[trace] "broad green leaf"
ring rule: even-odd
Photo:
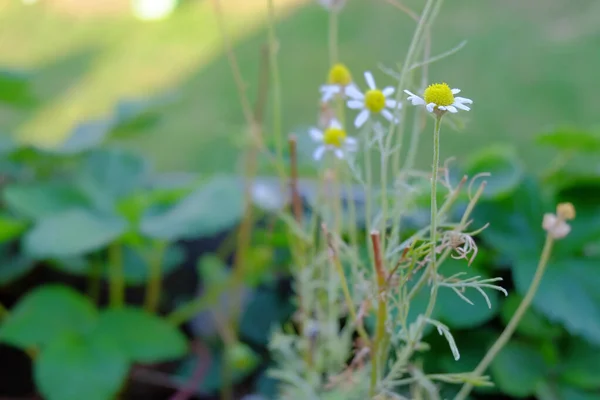
[[[527,344],[513,341],[508,343],[499,353],[491,364],[491,371],[493,380],[496,384],[504,393],[517,397],[526,397],[534,394],[538,384],[543,381],[546,376],[548,369],[541,354],[533,347]]]
[[[12,216],[4,212],[0,212],[0,243],[11,241],[20,236],[24,232],[27,227],[27,223],[23,220]]]
[[[574,338],[565,352],[566,358],[561,366],[563,371],[561,376],[562,380],[571,385],[580,388],[588,390],[596,389],[600,389],[600,347],[595,347],[581,340]]]
[[[130,194],[139,189],[147,178],[149,170],[149,166],[145,159],[135,154],[119,149],[98,149],[87,155],[77,176],[77,181],[80,188],[92,198],[96,205],[101,209],[112,209],[117,200]]]
[[[600,134],[571,128],[562,128],[551,132],[541,134],[537,136],[536,140],[539,144],[551,146],[561,151],[594,152],[600,151]]]
[[[260,289],[255,291],[246,308],[242,313],[240,324],[240,334],[244,339],[260,345],[267,345],[271,333],[271,329],[289,318],[293,311],[292,305],[283,299],[273,290]]]
[[[498,310],[499,298],[498,291],[486,288],[482,288],[490,300],[491,307],[488,306],[484,297],[474,288],[467,288],[461,293],[473,303],[472,305],[459,297],[452,288],[444,287],[440,287],[438,293],[438,297],[436,305],[436,314],[441,321],[447,323],[450,327],[457,328],[472,328],[480,325],[494,317]],[[479,276],[479,280],[491,278],[486,273],[482,271],[473,264],[470,268],[465,260],[459,260],[449,259],[440,266],[440,273],[447,277],[460,273],[465,273],[457,279],[465,280],[472,277]],[[502,282],[498,281],[491,284],[502,286]]]
[[[562,185],[557,195],[557,202],[569,202],[573,203],[576,209],[576,218],[569,222],[572,228],[568,236],[561,240],[556,250],[571,255],[575,252],[581,253],[591,242],[600,241],[600,200],[600,173],[596,178],[585,181],[571,182]]]
[[[517,332],[525,336],[533,338],[547,339],[556,338],[561,335],[561,328],[555,324],[551,324],[546,318],[538,313],[530,307],[525,313],[517,327]],[[501,312],[502,321],[506,324],[510,321],[523,298],[517,294],[511,293],[504,303]]]
[[[85,338],[77,335],[65,335],[52,342],[41,352],[34,365],[34,373],[37,386],[44,398],[50,400],[113,400],[126,380],[129,369],[129,364],[126,358],[112,343],[92,337]]]
[[[512,193],[520,183],[523,176],[523,168],[515,152],[511,149],[503,147],[490,147],[479,152],[470,158],[466,165],[465,170],[467,174],[472,177],[479,173],[490,173],[491,176],[483,178],[488,182],[482,197],[485,198],[493,198],[504,197]]]
[[[551,259],[539,287],[533,302],[535,309],[542,313],[551,321],[559,322],[572,334],[582,336],[592,343],[600,345],[600,290],[600,279],[599,260],[590,258],[583,259],[571,258],[569,259]],[[513,277],[518,294],[524,295],[529,288],[537,266],[537,259],[527,259],[517,261],[513,266]],[[555,246],[561,246],[559,241]]]
[[[485,242],[501,253],[501,255],[511,260],[527,257],[538,258],[544,243],[545,233],[541,227],[544,212],[554,212],[557,203],[542,191],[541,187],[532,179],[527,177],[509,197],[499,200],[482,202],[476,206],[473,214],[474,220],[473,227],[480,227],[489,222],[489,227],[484,230],[481,235]]]
[[[79,207],[86,207],[89,203],[84,195],[75,187],[69,183],[65,182],[39,182],[31,184],[16,184],[8,185],[3,191],[3,201],[8,207],[16,213],[32,219],[38,219]]]
[[[36,346],[43,346],[56,340],[68,333],[87,333],[93,329],[97,320],[97,312],[93,305],[88,299],[72,289],[65,286],[53,285],[47,285],[39,288],[25,295],[12,310],[0,328],[0,340],[21,348]]]
[[[230,228],[239,221],[243,213],[243,197],[241,185],[236,179],[221,178],[212,178],[212,180],[184,198],[168,210],[161,212],[147,214],[143,219],[141,225],[141,232],[150,237],[169,240],[175,240],[183,238],[200,237],[207,237]]]
[[[32,230],[27,233],[24,238],[24,245],[25,253],[37,258],[53,258],[70,257],[85,254],[102,248],[118,238],[125,232],[128,224],[120,217],[108,215],[98,215],[84,209],[75,209],[46,217],[39,220]]]
[[[112,128],[112,122],[105,120],[94,120],[81,123],[80,125],[76,126],[67,139],[58,147],[52,151],[59,154],[75,154],[87,151],[100,145],[110,133]]]
[[[181,357],[186,353],[188,345],[185,336],[173,325],[157,316],[140,309],[128,307],[127,308],[106,310],[100,316],[97,329],[96,336],[105,338],[115,343],[121,353],[125,355],[131,362],[152,363],[161,362]]]
[[[587,392],[579,389],[563,385],[561,385],[558,390],[559,390],[561,400],[598,400],[598,392],[596,391]]]

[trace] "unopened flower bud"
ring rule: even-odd
[[[558,204],[557,209],[557,216],[562,219],[566,221],[574,219],[576,215],[575,209],[572,203],[568,202],[564,203],[562,203]]]

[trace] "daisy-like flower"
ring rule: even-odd
[[[346,132],[337,120],[333,119],[326,130],[322,131],[315,128],[310,129],[309,133],[313,140],[322,144],[314,151],[313,158],[319,161],[327,150],[333,151],[336,156],[341,159],[349,152],[353,152],[357,150],[357,143],[356,139],[347,136]]]
[[[348,108],[361,110],[356,117],[354,123],[358,129],[370,118],[372,114],[381,114],[391,122],[398,122],[391,111],[396,110],[402,106],[389,97],[394,94],[395,90],[393,87],[387,87],[382,90],[377,88],[375,81],[371,72],[367,71],[364,74],[369,89],[364,94],[360,92],[356,86],[350,84],[346,89],[346,95],[352,99],[347,102]]]
[[[346,88],[352,85],[352,77],[348,68],[343,63],[338,63],[333,65],[328,74],[328,84],[324,85],[320,87],[321,96],[321,101],[325,103],[331,100],[335,96],[339,94],[345,94]]]
[[[434,112],[443,113],[447,111],[453,113],[457,113],[459,108],[468,112],[470,108],[464,104],[472,104],[472,100],[467,98],[453,96],[461,92],[461,90],[456,88],[452,89],[445,83],[436,83],[429,86],[425,90],[422,98],[407,90],[403,91],[410,96],[406,99],[411,101],[413,105],[425,105],[427,110],[430,112]]]

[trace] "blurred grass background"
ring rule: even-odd
[[[125,141],[151,156],[161,170],[232,171],[236,168],[236,140],[244,125],[236,91],[217,28],[212,5],[207,1],[188,0],[166,21],[136,22],[125,7],[110,7],[93,14],[80,4],[80,11],[66,12],[68,6],[56,6],[61,0],[26,7],[17,0],[0,0],[0,67],[21,69],[31,74],[33,90],[38,101],[31,107],[19,109],[0,106],[0,131],[46,146],[61,142],[77,122],[107,115],[120,99],[176,93],[177,101],[161,110],[161,121],[142,135]],[[467,123],[463,132],[444,132],[442,157],[457,156],[459,161],[477,149],[496,143],[515,145],[530,170],[545,166],[547,154],[531,145],[533,135],[560,124],[588,128],[599,122],[597,103],[598,85],[596,79],[600,66],[600,3],[596,0],[514,0],[492,1],[452,0],[445,3],[434,30],[432,54],[442,53],[467,39],[467,45],[459,53],[431,66],[432,81],[445,81],[475,101],[472,112],[463,114]],[[276,0],[279,14],[280,59],[282,72],[284,123],[285,132],[316,123],[318,108],[318,88],[327,74],[327,13],[312,0]],[[381,63],[392,67],[403,58],[416,23],[383,0],[350,0],[340,19],[340,56],[351,68],[359,85],[363,85],[362,70],[371,69],[382,86],[392,81],[376,68]],[[262,47],[266,40],[265,16],[266,0],[222,0],[250,96],[256,95]],[[428,139],[421,141],[419,166],[430,164]],[[424,1],[408,0],[403,3],[419,11]]]

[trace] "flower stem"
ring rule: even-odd
[[[433,140],[433,159],[431,183],[431,203],[430,208],[431,213],[430,238],[432,245],[430,256],[430,270],[435,274],[437,270],[436,259],[436,250],[437,220],[438,211],[437,206],[437,186],[438,182],[439,160],[440,134],[441,122],[442,116],[438,116],[435,121]]]
[[[144,308],[148,311],[152,313],[156,312],[160,300],[162,281],[162,266],[163,258],[167,245],[165,242],[158,242],[148,262],[149,273],[145,296]]]
[[[377,279],[378,297],[377,320],[375,338],[372,345],[372,363],[370,387],[370,397],[375,396],[380,368],[383,364],[385,357],[382,353],[383,343],[385,340],[385,327],[387,315],[386,291],[386,280],[387,276],[383,264],[381,239],[379,232],[375,231],[371,233],[371,238],[374,256]]]
[[[269,53],[269,63],[272,76],[273,92],[273,133],[275,140],[277,160],[283,160],[283,147],[282,120],[282,105],[281,84],[280,73],[277,55],[279,45],[277,40],[276,31],[276,21],[274,4],[274,0],[267,0],[268,6],[268,31]]]
[[[531,284],[525,296],[503,332],[486,354],[471,375],[476,378],[483,374],[487,368],[496,356],[507,343],[516,329],[526,311],[527,311],[536,293],[547,266],[553,248],[554,240],[549,232],[546,238],[542,253],[534,276]],[[455,398],[455,400],[464,400],[468,395],[473,387],[472,383],[465,383]]]
[[[120,243],[114,242],[108,247],[109,271],[109,279],[110,283],[109,288],[109,299],[111,307],[121,307],[124,305],[125,291],[125,285],[123,272],[122,255],[122,249]]]

